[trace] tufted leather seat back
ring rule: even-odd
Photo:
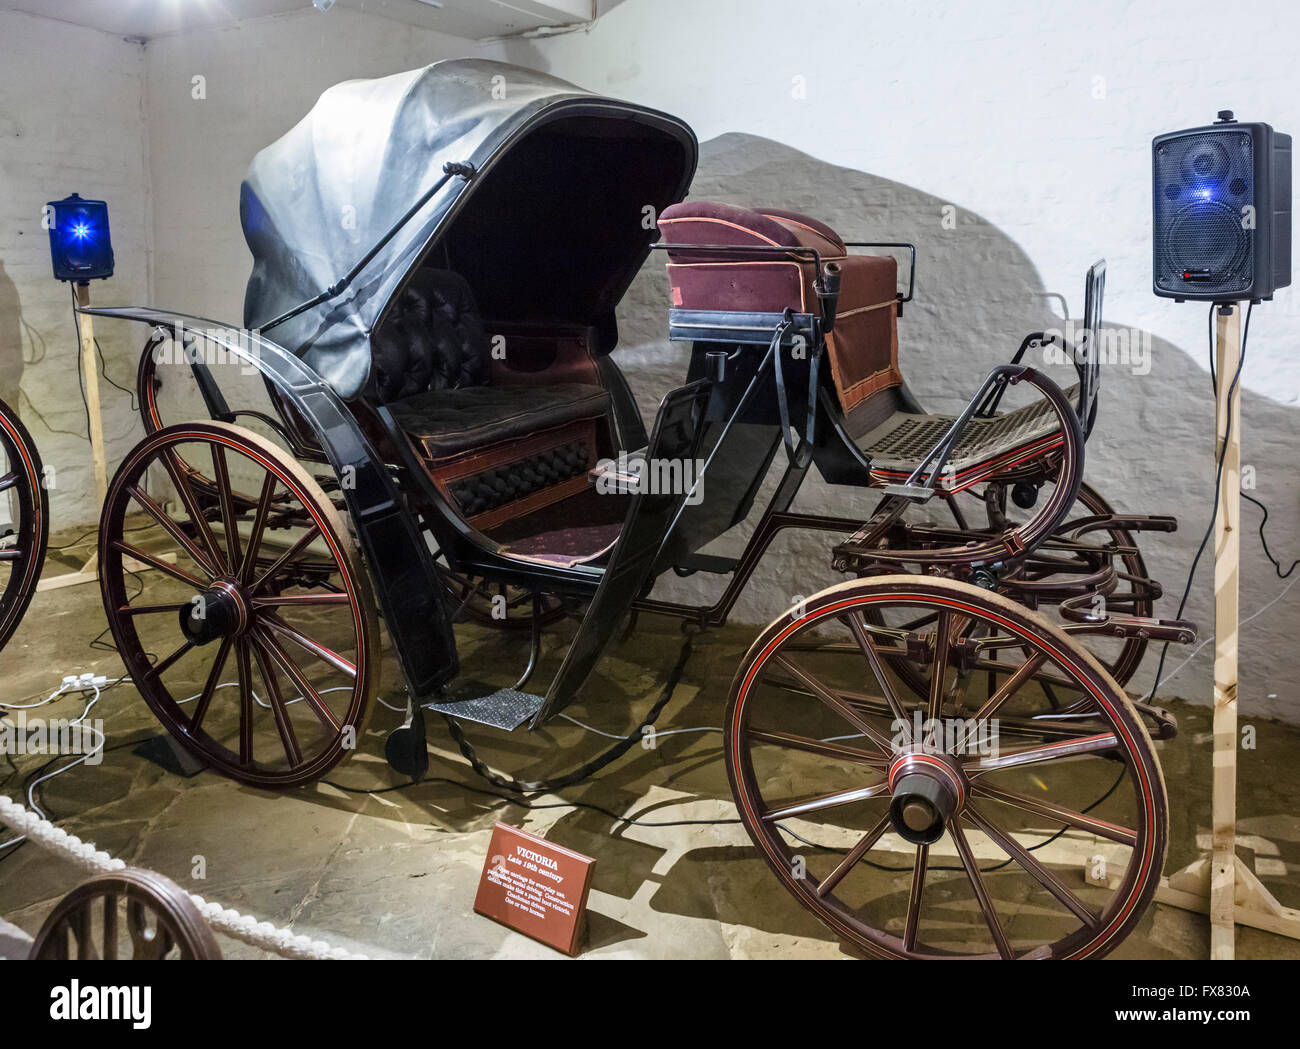
[[[490,354],[488,338],[468,283],[452,270],[420,269],[400,295],[383,324],[372,333],[372,385],[379,402],[389,403],[434,390],[486,385],[490,377]]]

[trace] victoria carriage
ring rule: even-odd
[[[350,753],[378,700],[381,618],[410,698],[386,746],[393,767],[418,777],[426,766],[425,711],[438,709],[474,767],[516,790],[542,787],[497,775],[474,756],[467,724],[536,729],[567,708],[630,617],[676,616],[692,635],[723,623],[775,536],[792,528],[825,533],[827,559],[847,580],[800,601],[761,632],[735,673],[725,714],[725,759],[740,819],[779,881],[843,940],[883,957],[1084,957],[1105,954],[1135,926],[1158,883],[1166,845],[1167,799],[1152,741],[1173,735],[1174,720],[1123,691],[1151,640],[1189,641],[1190,624],[1158,620],[1136,535],[1174,529],[1172,518],[1119,514],[1082,480],[1085,443],[1099,407],[1098,355],[1086,352],[1101,324],[1104,264],[1087,271],[1083,336],[1060,349],[1074,365],[1065,390],[1035,364],[1058,334],[1034,333],[986,376],[972,374],[970,404],[956,417],[926,413],[901,373],[898,332],[917,266],[911,245],[854,243],[816,219],[779,209],[685,200],[697,161],[697,140],[681,120],[522,69],[480,61],[448,61],[415,72],[330,88],[301,123],[256,156],[242,190],[241,219],[254,262],[241,329],[150,308],[93,309],[152,328],[138,372],[145,437],[125,458],[111,485],[101,522],[101,589],[115,644],[141,695],[171,735],[206,766],[257,788],[288,789],[315,781]],[[617,361],[616,307],[650,257],[667,263],[669,337],[689,345],[685,373],[646,423]],[[483,696],[459,691],[455,623],[468,618],[518,633],[533,657],[521,680]],[[795,512],[794,499],[809,472],[860,492],[863,513],[850,518]],[[654,597],[654,582],[667,572],[717,574],[721,597],[702,607]],[[569,617],[573,637],[550,684],[529,692],[541,630]],[[181,361],[200,411],[168,419],[167,361]],[[726,533],[748,537],[737,557],[706,549]],[[639,737],[640,729],[579,772],[587,775]],[[645,483],[664,463],[680,484]],[[1087,880],[1082,855],[1106,866]]]

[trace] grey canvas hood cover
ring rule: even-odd
[[[369,335],[388,303],[495,162],[532,128],[569,114],[628,119],[651,126],[680,143],[682,195],[695,169],[695,136],[683,122],[657,111],[598,96],[540,72],[484,60],[450,60],[380,79],[348,81],[328,89],[296,127],[255,156],[241,190],[241,222],[254,262],[245,297],[244,326],[255,329],[325,289],[345,274],[442,175],[444,162],[471,162],[480,173],[471,183],[454,177],[400,230],[345,292],[275,328],[269,336],[302,358],[342,396],[350,399],[364,388],[370,369]],[[622,289],[644,259],[646,249],[628,253],[626,281],[605,274],[604,283]]]

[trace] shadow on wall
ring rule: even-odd
[[[1085,269],[1107,249],[1101,242],[1079,249],[1076,287],[1046,289],[1031,261],[1012,239],[982,218],[919,190],[862,172],[831,165],[773,141],[742,134],[728,134],[704,143],[690,198],[795,209],[825,221],[847,239],[913,241],[918,249],[916,294],[900,322],[900,365],[912,390],[928,411],[958,412],[990,369],[1010,358],[1027,332],[1062,326],[1061,295],[1072,318],[1080,317]],[[1130,339],[1128,359],[1102,364],[1099,419],[1087,448],[1086,479],[1121,511],[1177,515],[1180,532],[1145,535],[1142,547],[1152,574],[1168,591],[1157,614],[1173,618],[1192,558],[1208,523],[1213,489],[1213,401],[1208,374],[1181,349],[1140,331],[1123,332],[1123,320],[1110,315],[1105,325]],[[683,377],[688,347],[666,342],[668,286],[660,253],[653,254],[620,305],[620,360],[646,416],[652,416],[660,397]],[[1280,555],[1300,547],[1294,489],[1295,411],[1246,393],[1243,461],[1255,465],[1261,498],[1270,505],[1269,542]],[[1251,716],[1300,717],[1286,684],[1300,678],[1300,654],[1291,640],[1300,630],[1296,604],[1289,597],[1243,630],[1241,690]],[[736,622],[766,623],[803,596],[843,579],[829,568],[828,539],[813,533],[788,533],[774,547],[733,614]],[[810,475],[795,509],[865,518],[876,499],[872,493],[828,486]],[[1283,589],[1252,537],[1243,544],[1242,615],[1246,617]],[[1162,693],[1209,701],[1211,644]],[[1212,564],[1206,555],[1185,616],[1200,624],[1202,639],[1212,635]],[[655,595],[710,600],[721,587],[719,579],[669,577],[660,583]],[[1064,385],[1075,380],[1071,367],[1059,365],[1047,370]],[[1153,656],[1134,685],[1147,688],[1156,663]],[[1165,677],[1188,653],[1171,647]],[[1247,504],[1242,513],[1248,530],[1258,525],[1257,511]],[[721,540],[718,551],[738,546],[749,531]],[[768,491],[783,460],[779,452]]]
[[[20,411],[19,396],[25,361],[21,325],[21,308],[17,288],[5,268],[4,261],[0,259],[0,398],[16,412]]]

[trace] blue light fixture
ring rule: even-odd
[[[103,201],[85,200],[75,193],[64,199],[48,203],[50,246],[54,277],[58,280],[85,283],[93,279],[105,279],[113,275],[114,267],[107,204]]]

